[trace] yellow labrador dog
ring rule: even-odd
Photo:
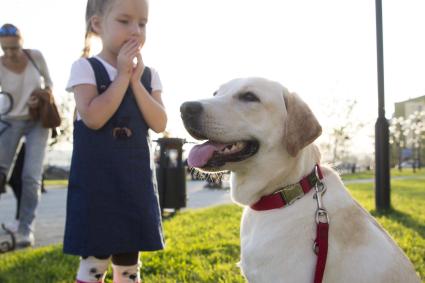
[[[328,167],[319,165],[320,173],[315,165],[320,163],[319,149],[312,143],[321,133],[321,127],[309,108],[295,93],[291,93],[279,83],[260,78],[235,79],[221,86],[211,99],[186,102],[180,108],[183,121],[187,130],[194,138],[208,141],[193,148],[189,155],[189,165],[208,171],[231,170],[231,196],[235,202],[245,207],[241,224],[241,259],[240,266],[244,275],[249,282],[268,283],[284,282],[295,283],[313,283],[316,271],[317,257],[313,249],[318,223],[326,223],[329,216],[328,249],[326,263],[322,281],[338,283],[396,283],[421,282],[410,261],[403,252],[370,214],[360,207],[347,191],[337,173]],[[315,181],[306,187],[297,184],[306,178]],[[326,212],[315,218],[319,205]],[[275,201],[279,202],[277,206],[267,207]]]

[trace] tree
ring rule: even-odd
[[[412,149],[413,157],[414,171],[418,165],[419,170],[422,166],[421,161],[421,150],[423,147],[425,139],[425,111],[416,111],[410,115],[406,122],[409,126],[408,129],[408,135],[410,143]]]
[[[397,152],[398,168],[401,172],[402,168],[403,157],[402,150],[405,148],[406,144],[406,137],[408,130],[408,124],[404,117],[393,117],[390,122],[390,128],[389,126],[390,136],[390,144],[394,145],[393,146],[392,148],[393,150],[395,145],[395,152]]]
[[[338,107],[338,103],[332,103],[336,108],[334,112],[330,111],[330,118],[334,121],[334,125],[329,135],[329,142],[326,148],[331,152],[332,156],[332,161],[334,164],[338,162],[346,160],[350,156],[349,144],[357,131],[364,127],[364,123],[358,120],[353,118],[355,108],[358,102],[354,99],[355,100],[347,99],[343,104]]]
[[[48,146],[48,151],[52,151],[56,145],[63,143],[72,143],[73,118],[74,114],[75,105],[74,100],[71,94],[67,93],[63,98],[61,102],[58,106],[58,109],[61,116],[62,121],[60,127],[57,128],[58,134],[56,137],[50,139]]]

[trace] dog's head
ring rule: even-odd
[[[321,133],[321,127],[307,105],[295,94],[290,92],[278,83],[259,78],[234,79],[223,85],[214,94],[214,98],[196,101],[186,102],[181,105],[181,116],[187,130],[194,138],[207,141],[201,145],[194,146],[189,156],[189,165],[208,171],[230,170],[234,172],[244,168],[243,164],[255,163],[257,159],[276,154],[276,148],[283,148],[290,157],[294,157],[306,146],[315,140]]]

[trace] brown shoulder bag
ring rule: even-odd
[[[43,127],[46,128],[55,128],[61,125],[61,118],[52,93],[49,89],[35,89],[32,93],[28,102],[29,109],[29,113],[32,119],[36,121],[40,120]],[[27,50],[23,50],[26,55],[42,77],[44,77],[34,60],[31,56]]]

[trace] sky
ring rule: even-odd
[[[180,118],[179,107],[184,101],[208,98],[222,84],[236,77],[258,76],[277,81],[298,94],[310,105],[326,132],[340,123],[348,101],[357,100],[357,105],[351,118],[367,125],[357,134],[352,146],[363,152],[373,152],[374,125],[377,115],[377,86],[375,1],[369,0],[151,0],[146,44],[142,50],[144,62],[158,71],[164,87],[163,98],[169,117],[168,130],[173,135],[190,139],[183,127]],[[0,0],[0,24],[7,22],[15,24],[20,28],[24,38],[24,47],[38,49],[44,54],[55,86],[55,94],[59,99],[67,95],[65,88],[72,62],[80,56],[83,45],[85,26],[84,20],[86,0]],[[385,0],[383,4],[384,60],[386,117],[390,118],[394,109],[394,103],[425,94],[425,0]]]

